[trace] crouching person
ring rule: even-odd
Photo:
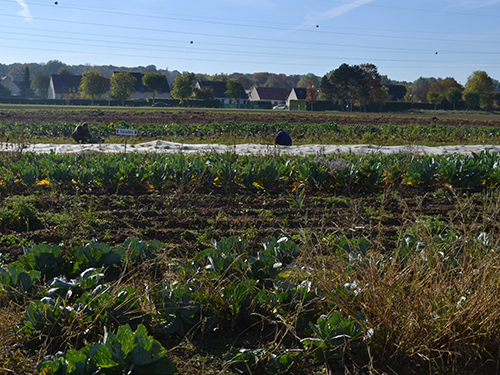
[[[78,143],[96,143],[103,142],[103,139],[99,137],[98,138],[94,138],[92,137],[88,128],[88,124],[84,122],[76,127],[74,131],[71,135],[72,138]]]
[[[276,132],[274,140],[274,144],[277,145],[290,146],[292,145],[292,141],[291,137],[288,132],[287,132],[282,129],[278,129]]]

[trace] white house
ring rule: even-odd
[[[262,87],[255,86],[251,91],[248,100],[251,101],[270,101],[273,106],[279,104],[285,104],[290,90],[286,88]]]
[[[82,77],[81,75],[51,74],[51,77],[48,89],[47,99],[66,99],[70,93],[74,93],[74,94],[78,93],[79,88]]]
[[[21,91],[19,87],[12,81],[12,79],[6,76],[1,79],[0,78],[0,83],[4,85],[6,87],[10,89],[11,93],[10,95],[13,96],[19,96],[21,95]]]

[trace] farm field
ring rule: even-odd
[[[425,157],[408,154],[388,156],[314,156],[302,158],[284,155],[238,156],[233,154],[188,156],[123,155],[41,156],[22,154],[21,149],[0,156],[0,310],[0,373],[32,374],[37,370],[43,374],[85,373],[234,374],[391,374],[498,373],[500,334],[499,303],[500,157],[489,153],[470,156]],[[7,124],[50,124],[88,122],[97,126],[113,124],[207,124],[232,122],[231,130],[218,136],[230,140],[241,123],[334,124],[372,126],[376,134],[383,125],[426,127],[426,131],[439,130],[431,142],[448,143],[449,126],[474,136],[472,141],[498,142],[494,129],[500,125],[496,115],[462,115],[452,118],[440,114],[380,115],[356,114],[308,115],[187,110],[89,111],[23,111],[0,108],[0,130]],[[134,342],[133,349],[125,351],[125,343]]]

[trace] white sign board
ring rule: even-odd
[[[117,129],[116,132],[117,135],[128,136],[137,136],[137,130],[135,129]]]

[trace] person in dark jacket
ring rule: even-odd
[[[91,143],[92,138],[88,128],[88,124],[84,122],[76,127],[74,131],[71,135],[74,140],[78,143]]]
[[[100,137],[93,138],[90,133],[89,129],[88,128],[88,124],[84,122],[76,127],[74,131],[71,135],[76,142],[79,143],[97,143],[104,142],[104,139]]]
[[[274,142],[275,145],[291,146],[292,144],[292,140],[288,132],[287,132],[282,129],[278,129],[275,135]]]

